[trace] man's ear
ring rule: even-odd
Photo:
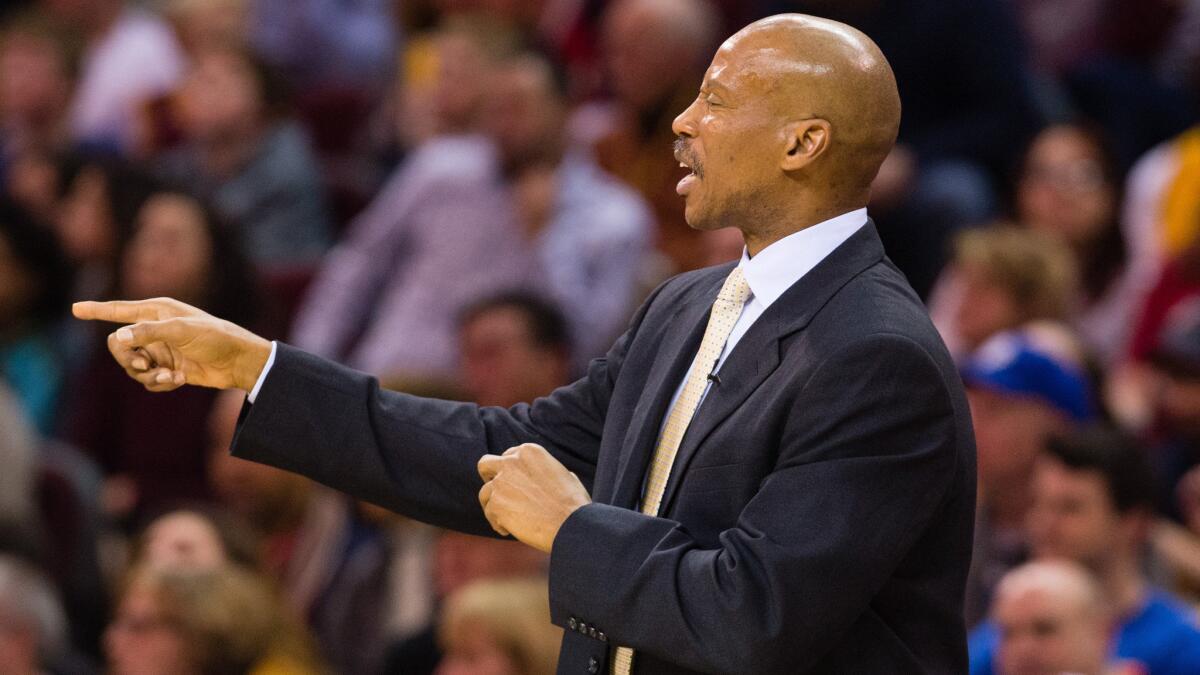
[[[784,139],[785,144],[780,166],[785,171],[793,171],[802,169],[827,150],[831,139],[831,125],[826,119],[812,118],[791,123],[785,130]]]

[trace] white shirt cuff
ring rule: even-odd
[[[253,404],[268,374],[272,367],[276,357],[277,345],[276,341],[271,341],[271,350],[268,359],[257,380],[254,386],[248,395],[247,401],[251,404]]]

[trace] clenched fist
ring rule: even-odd
[[[270,342],[230,322],[219,319],[184,303],[167,297],[142,301],[80,302],[72,306],[76,318],[127,324],[108,336],[108,349],[126,373],[152,391],[169,391],[186,384],[224,389],[236,388],[251,391],[270,355]]]
[[[533,548],[549,553],[555,537],[563,522],[577,509],[591,502],[590,496],[576,475],[569,471],[544,448],[535,444],[525,444],[508,449],[503,455],[485,455],[478,461],[478,470],[485,483],[478,496],[489,523],[501,535],[511,535]]]

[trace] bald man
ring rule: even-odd
[[[418,519],[467,532],[510,536],[548,553],[552,621],[565,628],[559,673],[963,673],[967,669],[962,602],[974,514],[975,462],[968,408],[955,368],[915,294],[887,258],[865,210],[871,181],[895,139],[901,106],[890,67],[870,39],[845,25],[799,15],[781,15],[754,23],[728,39],[716,54],[694,102],[675,119],[676,158],[691,171],[678,185],[690,226],[703,230],[736,226],[747,244],[741,261],[677,276],[653,291],[606,357],[593,361],[585,378],[533,402],[499,410],[381,391],[376,381],[169,300],[78,305],[77,316],[129,323],[110,336],[110,350],[130,375],[156,391],[191,384],[249,391],[233,454],[288,469]]]
[[[1115,626],[1112,612],[1099,585],[1085,567],[1068,561],[1047,561],[1026,564],[1011,571],[998,583],[991,615],[999,626],[1001,637],[995,660],[996,672],[1002,675],[1058,675],[1065,672],[1083,675],[1104,675],[1121,671],[1107,669],[1110,638]]]

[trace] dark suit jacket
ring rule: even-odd
[[[585,378],[533,403],[506,410],[424,399],[381,390],[374,379],[283,346],[253,406],[246,407],[233,448],[234,454],[305,474],[336,488],[434,524],[480,534],[492,534],[478,504],[477,458],[527,441],[542,444],[585,482],[594,500],[565,521],[552,548],[550,571],[551,618],[565,629],[559,673],[607,672],[611,645],[636,647],[635,673],[965,673],[967,669],[962,604],[970,553],[976,483],[973,434],[959,376],[918,299],[884,254],[873,224],[868,223],[770,306],[730,353],[685,435],[657,518],[635,511],[641,486],[669,401],[697,350],[712,302],[731,266],[699,270],[668,280],[651,295],[605,358],[594,360]]]

